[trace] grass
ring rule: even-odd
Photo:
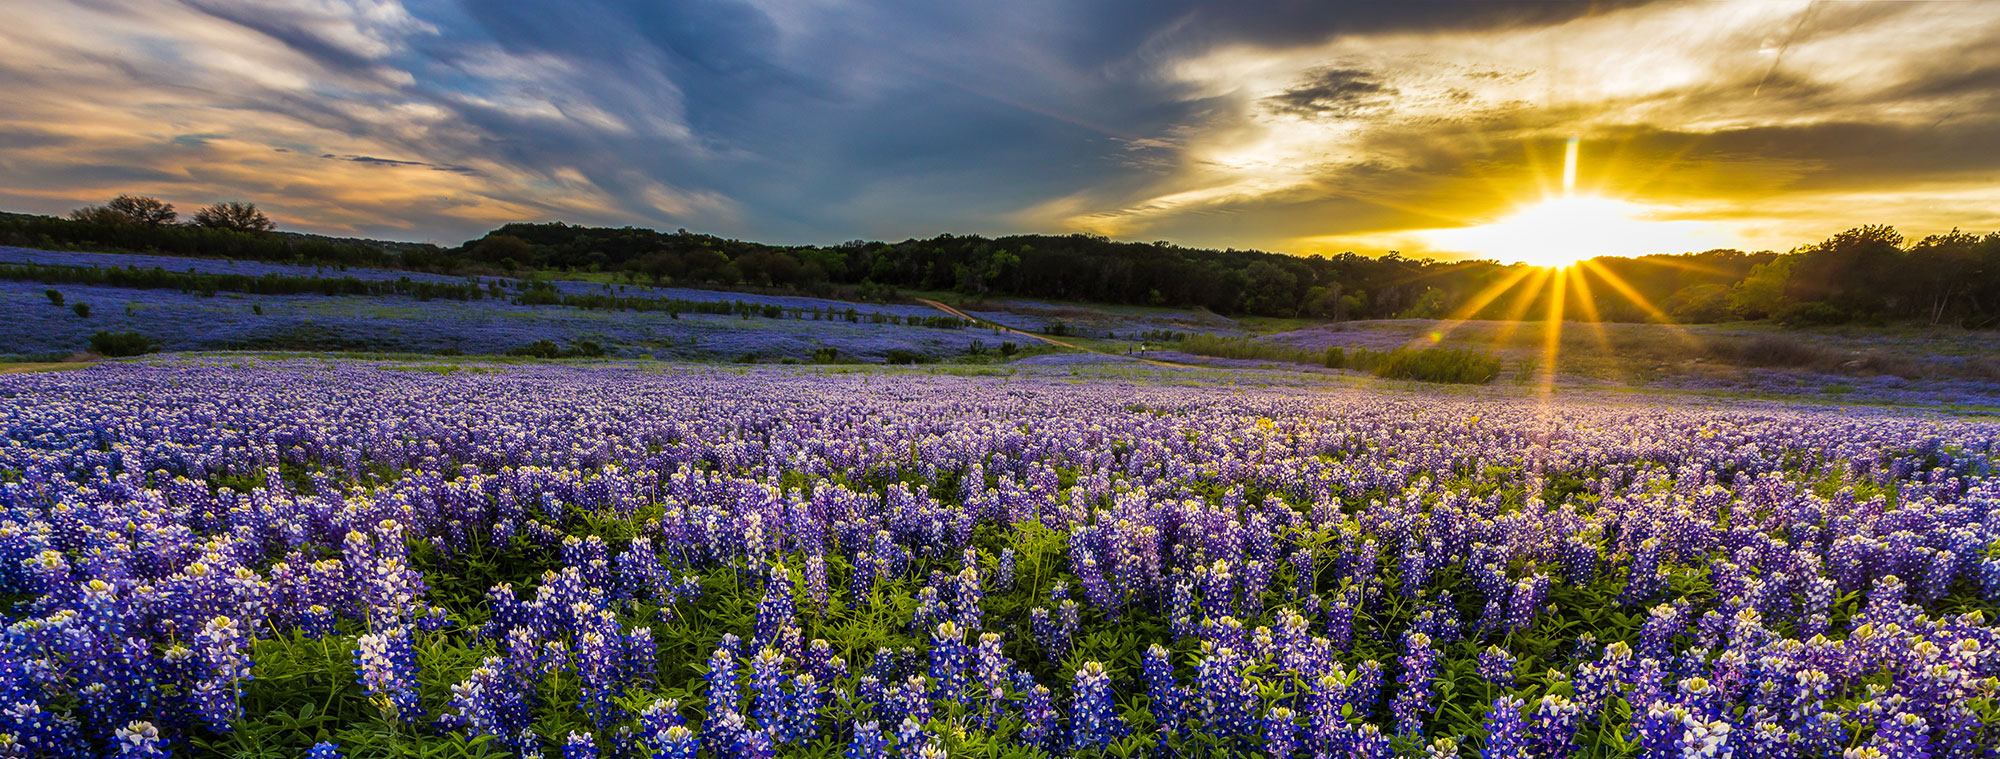
[[[1336,347],[1320,351],[1243,338],[1227,338],[1210,335],[1192,335],[1180,343],[1179,349],[1189,353],[1233,359],[1262,360],[1321,365],[1329,368],[1361,370],[1388,379],[1407,379],[1428,382],[1467,384],[1484,384],[1499,376],[1502,364],[1500,357],[1486,351],[1468,348],[1399,349],[1384,351],[1361,348],[1347,349]]]
[[[1225,337],[1207,334],[1195,334],[1187,337],[1176,346],[1178,350],[1192,354],[1239,360],[1262,360],[1309,364],[1321,364],[1325,355],[1319,351],[1242,338]]]
[[[96,365],[99,361],[91,360],[85,361],[39,362],[24,362],[0,361],[0,374],[17,374],[59,372],[86,369]]]

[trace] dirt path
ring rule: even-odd
[[[77,370],[87,368],[96,362],[37,362],[35,363],[0,363],[0,374],[14,374]]]
[[[1162,361],[1140,357],[1105,352],[1096,350],[1050,336],[1015,329],[989,321],[976,318],[942,302],[925,298],[914,298],[914,300],[950,315],[1003,332],[1019,335],[1053,345],[1092,354],[1132,359],[1146,364],[1162,367],[1193,369],[1204,368],[1194,365]]]

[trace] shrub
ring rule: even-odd
[[[64,305],[65,299],[63,294],[55,289],[51,288],[45,290],[44,294],[53,305],[60,306]]]
[[[1715,358],[1735,365],[1752,366],[1805,367],[1827,362],[1828,357],[1823,350],[1790,336],[1785,335],[1767,334],[1741,340],[1717,341],[1708,345],[1709,353]]]
[[[1429,348],[1421,350],[1399,349],[1382,354],[1371,370],[1376,376],[1394,379],[1408,379],[1442,383],[1483,384],[1497,377],[1502,365],[1501,359],[1491,353],[1467,348]]]
[[[91,311],[90,305],[86,303],[79,302],[71,305],[71,309],[79,318],[88,318]]]
[[[1011,357],[1015,355],[1019,349],[1015,343],[1010,341],[1006,341],[1001,343],[998,349],[1001,356]]]
[[[121,357],[134,356],[154,352],[158,348],[150,338],[140,333],[128,331],[115,333],[104,331],[99,331],[94,333],[90,339],[90,347],[93,352],[109,357]]]
[[[1788,305],[1773,316],[1774,320],[1783,325],[1790,326],[1813,326],[1842,324],[1852,320],[1853,314],[1829,303],[1817,301]]]
[[[1342,347],[1336,346],[1332,346],[1327,349],[1323,357],[1323,365],[1328,368],[1332,368],[1336,369],[1345,368],[1347,361],[1346,352]]]
[[[578,341],[570,347],[562,347],[547,339],[542,339],[529,344],[509,350],[506,355],[549,359],[601,357],[605,355],[605,349],[594,341],[584,340]]]
[[[884,363],[906,365],[929,363],[930,357],[922,353],[899,349],[895,349],[885,352]]]

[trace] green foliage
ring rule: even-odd
[[[1233,359],[1277,361],[1318,365],[1330,368],[1365,371],[1384,378],[1446,383],[1483,384],[1498,376],[1502,363],[1499,357],[1488,352],[1469,348],[1450,348],[1400,349],[1385,351],[1335,346],[1320,352],[1247,338],[1232,338],[1198,333],[1190,336],[1178,346],[1185,352]]]
[[[1727,298],[1729,311],[1736,317],[1748,319],[1763,319],[1784,308],[1784,291],[1795,257],[1786,256],[1758,265],[1750,269],[1748,276],[1733,286]]]
[[[79,318],[88,318],[91,312],[91,308],[88,303],[79,302],[71,305],[71,309]]]
[[[1772,315],[1773,320],[1787,326],[1818,326],[1842,324],[1853,320],[1854,314],[1831,303],[1820,301],[1788,304]]]
[[[139,332],[127,331],[119,332],[97,331],[92,336],[89,343],[91,351],[107,357],[127,357],[150,353],[158,349],[157,344],[150,338]]]
[[[561,346],[547,339],[541,339],[527,345],[508,350],[506,355],[549,359],[594,358],[606,355],[605,349],[595,341],[581,340],[567,347]]]
[[[1470,384],[1485,384],[1498,376],[1502,360],[1490,353],[1473,349],[1434,347],[1420,350],[1400,349],[1377,355],[1370,370],[1377,376],[1394,379],[1410,379],[1428,382]]]
[[[195,226],[249,233],[270,232],[274,227],[273,222],[252,203],[230,201],[213,204],[198,211],[190,221]]]
[[[55,306],[63,306],[65,302],[65,296],[59,291],[53,288],[45,289],[44,293],[48,300]]]

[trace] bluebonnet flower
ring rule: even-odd
[[[1228,737],[1250,735],[1253,727],[1253,713],[1256,707],[1256,692],[1243,674],[1241,657],[1231,648],[1219,648],[1201,657],[1198,662],[1196,682],[1200,700],[1202,721],[1217,735]]]
[[[208,621],[200,633],[196,651],[209,668],[202,680],[196,684],[193,697],[197,710],[211,728],[221,732],[231,731],[231,724],[242,716],[240,701],[244,682],[252,678],[252,663],[249,657],[247,636],[236,619],[226,616],[217,616]]]
[[[1881,721],[1869,745],[1881,751],[1886,756],[1910,759],[1929,759],[1933,754],[1929,733],[1930,728],[1921,716],[1907,712],[1901,712]]]
[[[937,625],[931,636],[932,645],[930,649],[930,676],[935,683],[937,691],[933,697],[954,703],[964,703],[966,698],[967,670],[970,654],[965,644],[963,630],[952,621],[946,620]]]
[[[1526,728],[1521,719],[1522,701],[1510,696],[1502,696],[1494,701],[1485,719],[1485,741],[1480,753],[1481,759],[1531,759],[1530,743]]]
[[[656,736],[656,748],[652,759],[696,759],[699,749],[699,742],[693,731],[684,725],[674,725],[668,727]]]
[[[598,759],[599,754],[594,737],[590,732],[578,732],[572,731],[567,735],[562,748],[563,759]]]
[[[1180,732],[1186,717],[1186,696],[1184,687],[1177,681],[1168,651],[1155,642],[1142,655],[1142,673],[1147,684],[1150,697],[1149,708],[1161,732],[1170,734]]]
[[[733,650],[725,644],[714,651],[708,661],[706,672],[704,676],[708,684],[707,702],[713,708],[723,708],[734,710],[741,701],[736,662]]]
[[[1017,559],[1015,549],[1010,547],[1002,550],[997,561],[993,581],[994,589],[999,592],[1006,593],[1014,590]]]
[[[1273,759],[1289,759],[1298,748],[1298,727],[1295,716],[1291,709],[1281,706],[1275,706],[1267,714],[1264,721],[1263,739],[1264,751]]]
[[[1528,734],[1534,748],[1534,755],[1542,757],[1570,757],[1576,750],[1576,724],[1581,711],[1577,704],[1560,695],[1551,694],[1541,697],[1528,724]]]
[[[355,662],[365,689],[386,720],[395,723],[413,723],[421,719],[424,714],[417,691],[415,654],[409,627],[396,626],[379,633],[364,635],[357,638]]]
[[[145,721],[134,721],[118,729],[115,734],[118,741],[118,756],[140,759],[167,759],[172,753],[166,748],[166,743],[153,723]]]
[[[1505,650],[1495,646],[1490,646],[1478,655],[1478,670],[1481,677],[1494,687],[1503,690],[1514,687],[1514,671],[1516,664],[1516,658]]]
[[[783,672],[784,656],[774,648],[764,647],[751,662],[752,675],[751,680],[754,693],[754,700],[751,716],[760,724],[768,728],[782,724],[788,699],[783,687],[786,680]]]
[[[843,755],[849,759],[885,759],[889,756],[887,739],[882,735],[878,722],[870,721],[855,725],[852,739]]]
[[[1104,747],[1125,736],[1126,730],[1123,720],[1118,714],[1110,688],[1110,678],[1102,663],[1087,660],[1075,674],[1074,711],[1072,718],[1072,740],[1075,748]]]
[[[981,605],[984,594],[976,567],[968,566],[957,574],[953,599],[956,621],[961,628],[970,632],[977,632],[981,627],[983,614]]]
[[[1052,749],[1060,739],[1059,720],[1050,692],[1045,686],[1035,685],[1027,692],[1023,708],[1021,739],[1028,745]]]
[[[621,649],[621,641],[617,634],[590,630],[577,635],[575,654],[580,685],[579,707],[602,729],[607,729],[617,716],[617,699],[620,694],[625,668],[624,653]],[[615,630],[616,622],[609,625]]]
[[[778,734],[782,743],[807,742],[812,740],[816,731],[817,719],[824,695],[815,677],[809,673],[800,673],[794,677],[792,691],[785,705],[783,716],[779,723]]]
[[[508,672],[506,660],[501,657],[487,657],[466,679],[452,687],[453,695],[450,710],[439,720],[448,726],[463,729],[474,735],[493,735],[505,741],[527,728],[531,716],[526,694],[529,685]]]
[[[1432,647],[1430,638],[1422,633],[1411,632],[1404,636],[1405,654],[1399,660],[1402,668],[1398,678],[1398,691],[1392,705],[1396,720],[1398,736],[1416,736],[1422,734],[1422,722],[1432,709],[1433,681],[1437,675],[1437,651]]]

